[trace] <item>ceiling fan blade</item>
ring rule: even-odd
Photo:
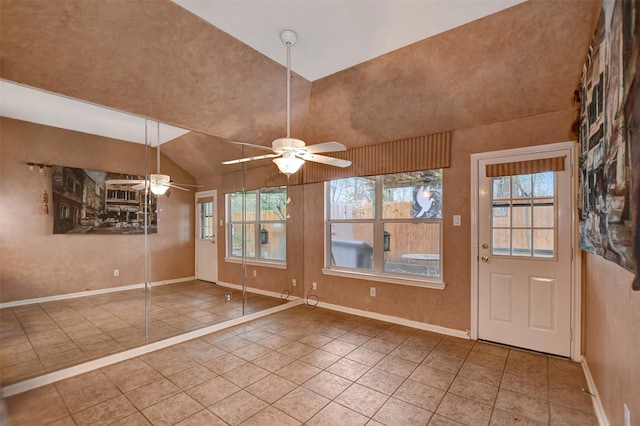
[[[239,142],[235,141],[232,143],[236,144],[246,146],[257,149],[268,151],[272,151],[272,149],[271,147],[267,147],[260,145],[242,142]]]
[[[331,142],[326,142],[318,144],[310,145],[305,146],[306,152],[311,153],[335,152],[340,151],[346,151],[347,148],[342,144],[334,141],[329,141]]]
[[[146,185],[146,184],[143,180],[143,182],[137,184],[131,187],[132,190],[141,190],[145,189]]]
[[[110,185],[130,185],[141,184],[145,182],[145,180],[139,179],[109,179],[105,181],[105,184]]]
[[[332,157],[321,155],[309,153],[301,156],[304,160],[316,162],[329,165],[343,168],[348,167],[353,163],[351,161]]]
[[[221,163],[227,165],[230,164],[236,164],[250,161],[277,157],[281,155],[282,154],[266,154],[259,156],[247,157],[239,159],[226,161],[225,161]]]
[[[180,186],[178,186],[170,182],[166,183],[163,183],[163,186],[167,186],[171,188],[174,188],[185,191],[189,191],[189,189],[184,188]]]
[[[200,188],[204,186],[205,185],[197,184],[190,184],[175,182],[171,181],[170,183],[176,185],[190,187]]]

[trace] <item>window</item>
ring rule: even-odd
[[[492,193],[492,255],[497,256],[511,256],[541,258],[555,258],[556,237],[555,226],[556,220],[555,195],[555,176],[553,171],[540,173],[493,178]]]
[[[227,195],[227,212],[228,240],[227,249],[228,257],[242,258],[244,242],[244,256],[249,259],[282,262],[286,260],[286,223],[287,215],[286,211],[287,197],[286,187],[277,187],[273,188],[263,188],[258,190],[232,193]]]
[[[414,281],[430,281],[441,282],[442,212],[442,177],[441,169],[401,173],[368,177],[357,177],[335,180],[327,183],[327,223],[325,272],[363,273],[382,277],[404,279]]]
[[[214,232],[214,227],[215,225],[213,221],[214,220],[213,213],[213,201],[204,202],[198,203],[200,210],[200,240],[213,240]]]

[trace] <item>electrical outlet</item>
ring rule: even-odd
[[[376,297],[376,288],[374,287],[370,287],[370,296],[372,297]]]
[[[292,287],[296,287],[297,284],[296,279],[292,279]]]
[[[312,284],[312,289],[315,290],[317,289],[317,284],[318,283],[314,282]]]
[[[253,277],[257,277],[257,271],[255,270],[253,270]]]
[[[118,277],[119,275],[119,269],[114,269],[113,273],[114,277]]]
[[[624,403],[624,426],[631,426],[630,413],[630,411],[626,403]]]

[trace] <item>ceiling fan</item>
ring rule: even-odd
[[[196,187],[200,187],[203,185],[196,185],[172,182],[169,175],[163,174],[160,173],[160,149],[159,126],[159,122],[156,122],[157,150],[156,148],[157,160],[157,172],[154,174],[149,174],[149,179],[112,179],[104,181],[106,184],[117,185],[133,185],[130,189],[137,190],[143,190],[150,189],[153,194],[158,195],[164,195],[170,187],[185,191],[190,191],[182,186]],[[148,121],[145,120],[145,143],[148,141],[147,134],[149,134],[148,129]]]
[[[319,153],[345,151],[346,147],[341,143],[333,141],[307,146],[304,141],[290,137],[290,131],[291,101],[290,88],[291,72],[290,49],[296,42],[298,38],[297,33],[291,30],[285,30],[281,32],[280,37],[287,50],[287,137],[275,139],[270,148],[264,146],[240,142],[233,143],[273,152],[269,154],[247,157],[234,160],[225,161],[221,164],[236,164],[260,159],[273,158],[280,171],[288,177],[299,170],[306,160],[343,168],[350,166],[352,161],[317,154]]]

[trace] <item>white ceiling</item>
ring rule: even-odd
[[[297,0],[281,1],[259,0],[172,0],[178,4],[277,62],[286,65],[286,51],[279,36],[283,29],[293,29],[300,37],[292,50],[292,70],[308,80],[313,81],[418,41],[523,2],[524,0]],[[137,143],[145,143],[144,118],[139,117],[9,82],[0,80],[0,115],[6,117]],[[186,130],[162,124],[160,128],[160,141],[163,143],[185,134]]]
[[[299,38],[291,54],[292,70],[310,81],[316,80],[421,40],[518,4],[525,0],[290,0],[286,1],[250,0],[172,0],[176,3],[277,62],[286,66],[286,51],[279,37],[282,30],[291,29],[298,33]]]

